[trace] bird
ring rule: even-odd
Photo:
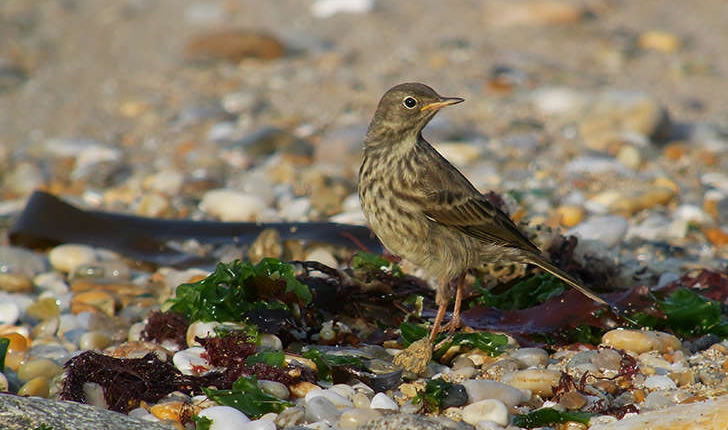
[[[358,192],[362,211],[371,229],[389,252],[418,266],[430,277],[437,280],[435,301],[438,309],[426,343],[410,346],[420,353],[423,348],[430,351],[424,360],[429,361],[435,337],[441,330],[453,331],[461,326],[460,311],[462,303],[464,277],[468,270],[486,263],[520,263],[534,265],[550,273],[598,303],[608,305],[606,301],[550,262],[533,242],[527,238],[510,217],[492,203],[454,166],[435,149],[422,135],[422,131],[441,108],[464,102],[463,98],[441,96],[430,87],[421,83],[410,82],[396,85],[385,92],[378,104],[364,139],[363,159],[358,176]],[[455,290],[455,301],[450,323],[442,326],[451,298],[452,286]],[[422,372],[422,360],[416,365],[411,365],[417,374]]]

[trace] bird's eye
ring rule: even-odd
[[[417,104],[417,100],[412,97],[406,97],[403,101],[403,105],[408,109],[413,109]]]

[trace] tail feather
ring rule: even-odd
[[[591,299],[603,305],[611,306],[610,304],[600,297],[594,292],[583,286],[570,275],[558,268],[541,256],[533,255],[528,257],[528,262],[535,265],[549,273],[559,278],[570,286]]]

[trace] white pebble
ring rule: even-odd
[[[71,272],[77,267],[85,264],[89,264],[96,261],[96,253],[94,249],[86,245],[74,244],[65,244],[57,246],[50,251],[48,256],[51,264],[55,269],[64,272]]]
[[[504,374],[501,379],[501,381],[514,387],[523,390],[528,390],[543,397],[551,397],[553,394],[553,387],[557,386],[561,375],[559,371],[544,369],[527,369]]]
[[[319,18],[327,18],[338,13],[362,13],[369,12],[374,7],[374,0],[317,0],[311,7],[311,12],[314,17]]]
[[[229,189],[217,189],[206,192],[199,205],[202,210],[211,215],[227,222],[248,221],[254,221],[267,207],[265,201],[259,196],[252,194]]]
[[[339,264],[335,257],[334,257],[330,251],[325,248],[317,247],[309,251],[305,258],[308,261],[316,261],[330,267],[336,268]]]
[[[513,358],[523,363],[527,367],[532,367],[543,366],[547,364],[549,357],[547,352],[540,348],[530,347],[532,348],[520,348],[513,351],[509,354]]]
[[[530,394],[519,389],[501,382],[484,379],[468,380],[462,383],[466,390],[470,403],[474,403],[486,399],[495,399],[499,400],[511,408],[529,400]]]
[[[340,417],[338,427],[343,430],[353,430],[368,422],[383,416],[380,412],[375,410],[363,408],[355,408],[353,409],[349,409],[343,412]]]
[[[598,241],[609,247],[615,246],[621,242],[627,232],[629,224],[623,216],[610,215],[592,218],[579,224],[568,231],[566,235],[573,235],[585,240],[593,240]]]
[[[201,345],[197,340],[196,342],[196,337],[202,338],[215,337],[216,335],[214,330],[221,324],[214,321],[210,322],[196,321],[189,325],[186,334],[186,342],[189,347],[196,347]]]
[[[484,421],[492,421],[500,425],[504,426],[509,423],[508,408],[503,402],[495,399],[487,399],[465,406],[462,412],[462,420],[469,424],[475,425],[479,422]]]
[[[211,430],[230,430],[243,428],[243,426],[250,422],[250,419],[240,411],[232,407],[226,406],[214,406],[203,410],[197,415],[213,420],[209,428]]]
[[[676,389],[677,387],[674,381],[665,375],[650,375],[645,379],[644,383],[644,387],[648,389],[657,390],[667,390]]]
[[[353,407],[353,403],[348,399],[333,391],[329,390],[311,390],[306,394],[305,398],[306,402],[310,402],[312,398],[319,397],[323,397],[327,399],[332,403],[338,408],[349,407]]]
[[[64,280],[63,276],[56,272],[43,272],[34,277],[33,280],[34,285],[43,290],[51,292],[59,295],[69,293],[69,286]]]
[[[396,402],[385,394],[380,392],[375,395],[372,399],[370,405],[370,409],[383,410],[389,410],[396,411],[398,410],[398,406]]]
[[[0,303],[0,324],[5,324],[14,325],[17,321],[20,315],[20,309],[17,303],[13,301],[4,301]]]
[[[264,333],[260,335],[260,340],[259,347],[260,349],[276,351],[280,351],[283,349],[283,345],[281,339],[277,336],[273,334]]]
[[[238,428],[240,430],[276,430],[276,426],[273,420],[265,419],[261,419],[263,418],[257,420],[251,421]]]
[[[174,196],[179,194],[184,183],[184,174],[177,170],[168,169],[160,171],[146,178],[144,184],[147,188],[170,196]]]
[[[191,375],[198,376],[205,373],[210,370],[213,366],[202,356],[206,349],[202,347],[193,347],[176,352],[173,357],[173,365],[182,373],[186,375]]]

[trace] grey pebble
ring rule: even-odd
[[[472,429],[473,427],[463,422],[455,422],[446,418],[433,418],[415,414],[399,414],[397,415],[389,415],[369,422],[360,427],[359,430],[421,430]]]

